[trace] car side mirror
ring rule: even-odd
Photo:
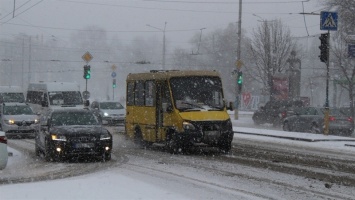
[[[168,112],[169,113],[173,111],[173,109],[171,105],[168,105],[168,103],[162,103],[162,106],[163,112]]]
[[[42,107],[48,107],[48,102],[44,100],[42,100],[41,103]]]
[[[88,100],[84,100],[84,106],[87,107],[90,105],[90,101]]]

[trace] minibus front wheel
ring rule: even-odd
[[[167,135],[167,141],[166,145],[168,150],[171,154],[176,154],[182,152],[182,149],[177,136],[173,131],[169,131]]]

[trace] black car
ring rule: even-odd
[[[305,107],[299,108],[294,110],[294,114],[285,118],[283,122],[283,130],[288,131],[305,132],[320,133],[324,133],[324,117],[325,109],[316,107]],[[351,135],[353,131],[352,125],[354,120],[350,117],[345,115],[337,108],[329,108],[329,133],[337,135]]]
[[[275,101],[270,101],[265,104],[265,106],[261,106],[259,110],[255,111],[252,117],[253,120],[256,125],[264,124],[267,123],[272,124],[275,126],[280,126],[282,123],[283,119],[287,116],[288,112],[298,107],[303,107],[304,105],[303,101],[299,100],[273,100]]]
[[[53,161],[62,160],[65,158],[80,157],[84,157],[88,156],[93,157],[98,157],[103,160],[106,161],[111,159],[112,139],[111,133],[103,127],[101,123],[93,112],[87,109],[66,109],[53,110],[42,116],[40,132],[36,133],[35,142],[35,152],[38,157],[42,151],[47,161]]]

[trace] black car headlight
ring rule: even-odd
[[[7,120],[5,118],[4,122],[7,124],[11,125],[15,124],[15,121],[11,119]]]
[[[185,121],[184,121],[182,125],[184,130],[196,130],[196,128],[192,123]]]
[[[104,133],[100,135],[100,140],[110,140],[111,138],[110,134],[108,133]]]
[[[63,135],[51,134],[51,139],[55,141],[67,141],[66,137]]]

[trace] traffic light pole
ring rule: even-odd
[[[236,64],[237,70],[237,74],[238,74],[242,65],[241,58],[241,32],[242,14],[242,0],[239,0],[239,7],[238,26],[238,35],[237,60],[237,66]],[[237,75],[236,86],[236,90],[234,114],[234,119],[237,120],[238,120],[239,116],[238,108],[240,104],[241,88],[239,91],[238,86],[238,77]]]
[[[326,96],[325,105],[324,122],[324,134],[327,135],[329,134],[329,78],[330,80],[329,68],[330,58],[329,60],[330,40],[330,33],[328,29],[327,46],[327,57],[326,66],[327,70],[326,75]]]

